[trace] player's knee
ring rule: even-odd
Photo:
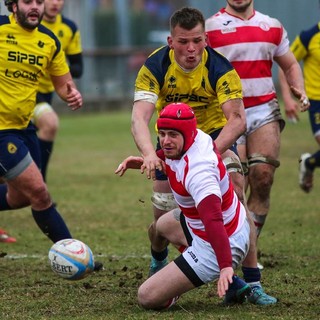
[[[254,184],[254,188],[259,192],[268,194],[273,183],[274,174],[275,168],[279,167],[280,163],[279,161],[268,157],[257,154],[254,154],[248,158],[248,162],[250,169],[249,176],[250,174],[250,181]]]
[[[259,171],[255,171],[253,175],[251,177],[250,175],[251,183],[251,189],[262,199],[260,200],[266,199],[270,196],[271,189],[273,182],[273,172],[270,172],[270,170],[261,170]]]
[[[49,132],[53,134],[54,134],[58,131],[59,125],[59,120],[57,116],[53,116],[51,121],[49,121],[46,123],[46,127]]]
[[[45,207],[47,207],[49,203],[50,205],[51,199],[47,189],[46,184],[43,183],[38,186],[34,188],[30,191],[30,202],[32,207],[40,208]]]
[[[155,303],[152,290],[148,290],[147,285],[146,287],[143,283],[139,288],[137,297],[138,303],[142,308],[147,309],[154,309],[157,307]]]
[[[170,226],[170,221],[171,221],[170,217],[172,217],[171,210],[170,212],[163,215],[158,219],[155,225],[155,227],[157,235],[161,236],[162,237],[166,237],[166,231],[168,231]],[[174,210],[179,210],[180,212],[180,209],[176,209]]]
[[[9,193],[8,196],[7,201],[11,209],[17,209],[24,208],[30,206],[30,202],[29,199],[22,194],[19,193],[14,196],[13,197],[12,193]]]
[[[47,117],[41,121],[39,121],[39,128],[38,126],[41,135],[45,137],[47,139],[53,140],[55,137],[59,128],[59,120],[57,116],[56,115],[52,115],[46,114]]]

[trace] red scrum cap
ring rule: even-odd
[[[193,111],[191,107],[184,103],[173,103],[168,105],[160,112],[160,116],[157,120],[157,128],[160,129],[175,130],[179,132],[183,135],[184,139],[184,143],[183,152],[187,151],[193,143],[197,133],[196,124],[196,119]]]

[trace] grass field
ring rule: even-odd
[[[288,124],[282,136],[281,165],[276,174],[272,193],[270,214],[260,239],[260,261],[266,266],[262,272],[264,288],[279,299],[279,304],[263,308],[248,304],[228,308],[221,305],[221,300],[217,298],[215,283],[183,295],[176,306],[165,312],[143,311],[136,303],[137,288],[147,276],[149,260],[149,243],[146,231],[151,218],[151,183],[137,172],[129,172],[122,178],[115,176],[114,170],[122,159],[130,154],[137,154],[130,132],[130,114],[126,112],[116,113],[82,114],[66,115],[61,118],[61,126],[50,168],[48,183],[51,194],[74,237],[86,242],[94,252],[96,259],[104,263],[105,270],[93,274],[84,280],[73,282],[61,279],[54,275],[47,262],[47,253],[52,243],[40,232],[33,220],[29,209],[1,212],[1,225],[19,240],[14,244],[0,244],[0,319],[181,319],[185,320],[192,319],[320,319],[319,248],[320,194],[320,177],[318,171],[315,176],[315,186],[310,194],[303,193],[297,185],[297,166],[300,153],[307,151],[312,152],[317,148],[310,132],[306,115],[302,116],[300,123],[296,125]],[[172,247],[169,257],[174,258],[176,253]]]

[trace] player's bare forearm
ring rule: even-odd
[[[287,87],[281,72],[279,72],[279,77],[282,93],[286,104],[289,100],[290,93],[287,91],[289,86],[291,92],[295,98],[299,100],[300,104],[300,111],[305,111],[309,109],[310,104],[307,96],[305,90],[304,80],[301,68],[299,64],[292,53],[293,52],[288,52],[288,53],[280,57],[275,58],[275,59],[283,71],[286,80],[288,87]]]
[[[152,142],[151,134],[150,133],[149,128],[144,122],[144,121],[137,120],[133,120],[132,123],[131,130],[133,138],[138,149],[143,157],[145,157],[151,154],[155,154],[155,150],[153,145]]]
[[[75,84],[72,79],[70,72],[66,74],[61,76],[51,76],[52,81],[56,91],[60,98],[65,101],[72,110],[76,110],[80,108],[81,107],[83,102],[81,93],[77,89]]]
[[[157,155],[154,146],[153,147],[151,135],[149,128],[149,123],[154,111],[154,105],[150,103],[141,101],[135,103],[133,107],[132,116],[131,129],[134,140],[143,158],[144,162],[141,168],[142,171],[146,173],[148,179],[156,180],[155,170],[163,167],[162,161]]]
[[[224,152],[233,145],[240,136],[245,132],[246,128],[246,118],[243,103],[241,99],[235,99],[227,102],[222,105],[222,108],[227,119],[227,123],[224,127],[219,135],[215,141],[217,148],[220,153]]]
[[[140,169],[143,163],[143,159],[142,157],[134,156],[129,156],[120,163],[118,167],[115,171],[115,174],[118,174],[120,177],[124,175],[125,171],[128,169]]]
[[[149,124],[154,112],[155,108],[154,104],[144,101],[138,101],[133,104],[131,123],[131,132],[133,136],[136,145],[142,156],[145,157],[149,156],[150,154],[154,156],[155,152],[149,128]]]

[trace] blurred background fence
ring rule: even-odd
[[[114,109],[124,107],[131,108],[134,88],[134,82],[137,72],[148,55],[156,48],[166,43],[169,19],[173,11],[184,6],[191,6],[201,9],[206,19],[226,5],[224,0],[81,0],[65,0],[64,14],[76,22],[81,32],[84,53],[85,71],[83,77],[76,82],[83,94],[87,110],[97,110]],[[255,9],[279,19],[288,31],[290,42],[302,30],[316,23],[319,19],[319,0],[255,0]],[[7,13],[1,0],[1,14]],[[57,97],[55,102],[59,105],[60,101]]]

